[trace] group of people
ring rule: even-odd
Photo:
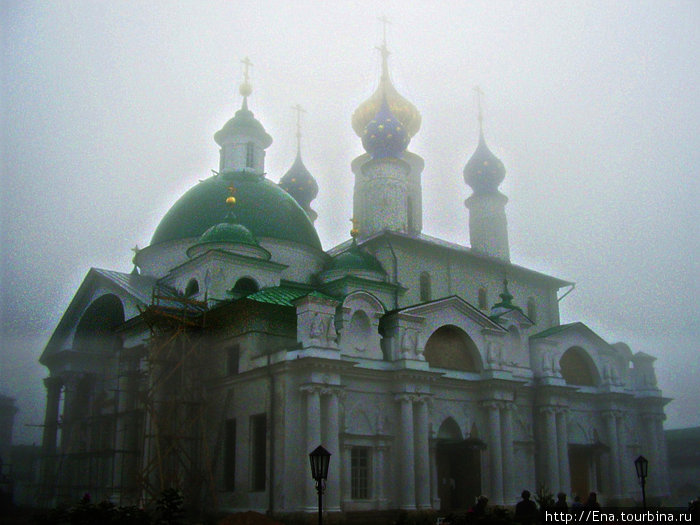
[[[578,495],[575,497],[570,510],[566,498],[566,494],[560,491],[557,495],[557,499],[549,510],[556,512],[571,512],[575,513],[582,510],[600,510],[600,505],[597,501],[597,494],[591,491],[585,504],[584,505]],[[535,502],[530,499],[531,494],[528,490],[524,490],[521,495],[522,499],[516,504],[515,513],[516,518],[521,518],[537,517],[538,510]]]

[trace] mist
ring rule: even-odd
[[[699,69],[700,7],[697,2],[569,2],[294,2],[7,2],[0,4],[2,69],[0,341],[0,393],[18,399],[15,443],[40,442],[45,396],[42,380],[48,371],[36,361],[90,266],[130,272],[133,245],[146,246],[160,219],[181,194],[218,167],[218,150],[212,136],[240,107],[241,58],[252,59],[250,108],[274,140],[266,155],[267,177],[277,182],[292,164],[296,151],[294,103],[304,106],[302,156],[321,189],[311,206],[318,212],[317,229],[325,250],[349,238],[353,182],[350,161],[364,150],[349,124],[352,111],[375,90],[379,74],[380,15],[388,16],[389,67],[395,87],[422,113],[423,125],[409,147],[427,161],[423,177],[423,233],[468,245],[468,215],[463,203],[470,193],[461,172],[477,144],[478,130],[473,86],[483,89],[484,129],[489,148],[504,162],[511,261],[577,283],[574,291],[561,301],[561,323],[582,321],[612,344],[620,340],[657,358],[656,369],[664,396],[674,399],[667,407],[666,429],[700,425],[700,330],[698,296],[700,137]]]

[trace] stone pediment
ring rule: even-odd
[[[430,317],[439,314],[445,317],[465,317],[483,329],[501,332],[505,331],[500,325],[492,320],[477,308],[458,296],[450,296],[443,298],[400,309],[399,313],[422,317]]]
[[[605,351],[613,351],[611,345],[600,336],[582,322],[576,322],[568,324],[556,326],[535,334],[530,337],[531,341],[546,340],[559,344],[563,343],[572,344],[585,344],[590,347],[595,347]]]
[[[124,310],[124,321],[128,320],[139,315],[139,306],[144,306],[150,303],[153,287],[156,283],[156,279],[151,277],[99,269],[91,268],[75,294],[53,333],[40,359],[42,363],[50,355],[62,350],[70,348],[78,325],[83,315],[90,305],[103,296],[108,295],[116,296],[121,303]]]

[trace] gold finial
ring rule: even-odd
[[[300,153],[301,136],[301,114],[306,112],[299,103],[291,108],[297,112],[297,131],[296,135],[297,139],[297,152]]]
[[[253,65],[249,58],[245,57],[241,62],[244,66],[244,80],[239,89],[240,94],[244,97],[249,96],[252,92],[252,87],[249,81],[249,68]]]
[[[477,106],[478,110],[478,120],[480,128],[480,133],[483,128],[483,121],[482,102],[482,98],[484,93],[479,86],[475,86],[474,91],[476,95]]]
[[[237,190],[232,183],[229,187],[228,185],[229,196],[226,199],[226,205],[227,203],[232,209],[236,202],[234,195],[235,194]]]
[[[359,220],[354,217],[350,219],[351,224],[352,222],[352,227],[350,231],[350,234],[353,239],[356,239],[359,234],[359,228],[358,230]]]

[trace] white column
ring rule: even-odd
[[[308,454],[321,444],[321,418],[320,393],[317,388],[311,387],[306,389],[306,453],[304,459],[307,461]],[[317,509],[318,505],[317,498],[317,493],[313,481],[305,480],[306,494],[305,500],[307,509]],[[308,466],[307,462],[304,466]]]
[[[620,497],[624,498],[627,492],[626,487],[626,481],[628,477],[625,473],[630,467],[633,460],[629,460],[627,453],[627,449],[625,440],[624,423],[623,415],[621,413],[617,413],[615,418],[616,426],[616,431],[618,442],[618,452],[616,465],[620,478],[619,493]]]
[[[611,488],[608,496],[611,498],[617,498],[619,495],[620,480],[619,463],[617,458],[619,457],[619,451],[617,435],[617,429],[615,413],[611,410],[604,413],[608,443],[610,448],[609,455],[609,472]]]
[[[651,414],[644,417],[645,431],[649,438],[647,453],[644,452],[644,444],[642,444],[642,453],[647,459],[652,468],[658,469],[660,464],[659,442],[656,427],[656,416]],[[658,477],[653,474],[653,470],[649,469],[652,475],[647,478],[647,494],[660,495],[660,485]]]
[[[430,468],[431,490],[431,502],[434,509],[440,509],[440,502],[438,490],[439,482],[438,478],[437,457],[437,448],[435,442],[430,442]]]
[[[56,474],[55,470],[56,464],[57,440],[58,420],[59,414],[60,394],[63,383],[61,379],[57,377],[49,377],[44,379],[44,383],[47,391],[47,398],[42,443],[41,480],[41,503],[48,503],[49,499],[53,496],[53,486]]]
[[[342,500],[343,502],[351,500],[351,446],[346,444],[342,448],[342,458],[339,457],[338,466],[342,471]]]
[[[509,505],[516,500],[516,496],[514,486],[514,460],[513,441],[512,418],[513,404],[507,403],[502,407],[501,416],[501,423],[503,470],[503,494],[504,504]]]
[[[503,505],[503,474],[502,449],[499,405],[495,402],[485,404],[488,412],[489,434],[491,497],[490,502],[495,505]]]
[[[385,484],[386,474],[385,476],[386,450],[386,445],[378,445],[376,448],[376,459],[374,471],[374,494],[380,509],[386,508]]]
[[[667,448],[663,426],[663,422],[665,419],[665,414],[658,414],[654,419],[659,453],[658,458],[659,463],[658,468],[658,485],[662,496],[670,493],[668,467]]]
[[[570,474],[568,448],[567,413],[565,410],[559,410],[556,415],[558,452],[559,474],[559,485],[557,489],[552,491],[555,493],[562,492],[568,495],[571,491],[570,486]]]
[[[415,467],[416,501],[418,509],[427,509],[431,508],[430,497],[430,484],[429,451],[428,437],[429,432],[427,402],[425,398],[421,398],[416,402],[414,407],[415,415],[415,426],[414,430],[415,444]]]
[[[400,404],[400,424],[399,447],[399,456],[397,460],[400,466],[400,488],[399,505],[401,509],[412,510],[416,508],[415,502],[414,455],[413,430],[413,404],[410,395],[400,395],[396,397]]]
[[[555,410],[553,407],[547,407],[542,410],[542,414],[545,420],[545,444],[544,450],[547,455],[546,459],[547,469],[547,485],[553,493],[556,493],[559,485],[559,475],[558,462],[559,464],[557,441]]]
[[[338,392],[331,390],[328,394],[324,396],[325,402],[324,418],[323,427],[327,433],[324,447],[332,454],[331,461],[335,458],[340,459],[339,446],[339,425]],[[327,482],[327,487],[324,497],[324,509],[330,512],[336,512],[340,511],[340,462],[338,461],[335,469],[329,469],[329,474]]]

